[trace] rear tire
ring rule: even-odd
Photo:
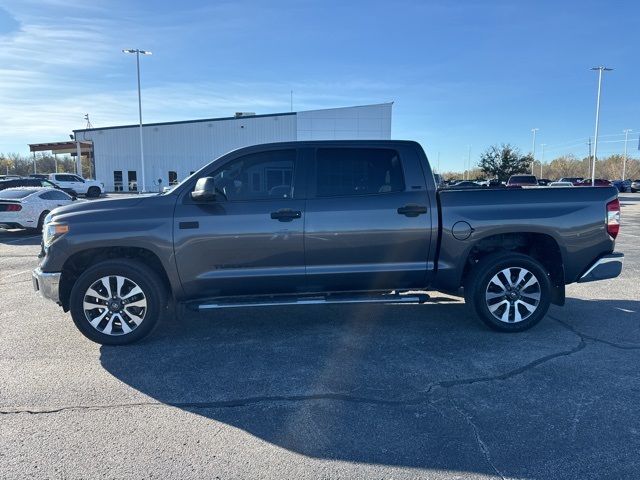
[[[49,212],[49,211],[44,210],[41,214],[38,220],[38,221],[37,225],[33,232],[38,232],[38,233],[42,232],[44,225],[44,221]]]
[[[503,252],[485,256],[474,267],[467,279],[464,290],[466,302],[486,325],[495,330],[506,332],[517,332],[526,330],[534,326],[547,314],[551,301],[551,283],[548,273],[538,261],[527,255],[509,252]]]
[[[70,311],[75,324],[82,334],[92,341],[105,345],[123,345],[138,341],[151,333],[158,323],[167,301],[167,291],[157,273],[139,261],[123,259],[103,261],[88,268],[77,280],[72,289],[70,299]]]

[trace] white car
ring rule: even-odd
[[[55,208],[73,203],[74,201],[68,194],[60,190],[52,188],[26,187],[19,187],[15,188],[11,188],[0,191],[0,227],[9,228],[21,228],[41,230],[43,226],[46,215]]]
[[[74,190],[79,195],[84,195],[88,197],[98,197],[104,192],[104,186],[102,183],[95,180],[88,179],[84,179],[77,175],[66,173],[53,173],[49,175],[49,180],[64,188],[68,188]]]

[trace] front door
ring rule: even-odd
[[[410,150],[403,154],[402,149],[385,148],[340,147],[338,148],[317,148],[315,166],[312,170],[309,197],[307,201],[305,228],[305,247],[308,288],[314,291],[358,291],[424,287],[432,266],[428,264],[429,250],[432,232],[432,215],[423,174],[418,160]]]
[[[174,217],[174,244],[177,267],[186,294],[190,297],[292,293],[303,289],[305,276],[303,233],[305,202],[302,193],[303,188],[295,149],[280,149],[248,154],[227,162],[216,169],[215,165],[201,176],[213,176],[222,193],[212,202],[194,202],[187,191],[178,201]]]

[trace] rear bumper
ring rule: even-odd
[[[579,278],[578,283],[582,283],[607,279],[614,278],[620,275],[622,270],[624,255],[623,253],[614,252],[614,253],[602,257],[592,264],[590,268]]]
[[[34,290],[39,293],[43,297],[59,304],[59,286],[61,275],[61,273],[57,272],[52,273],[46,272],[42,272],[41,268],[36,268],[32,273],[32,278]]]

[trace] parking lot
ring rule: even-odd
[[[162,324],[149,339],[128,347],[104,347],[87,341],[76,329],[67,313],[33,293],[31,271],[38,262],[39,237],[30,233],[0,231],[0,478],[364,478],[637,478],[640,467],[640,221],[640,194],[621,194],[623,223],[616,249],[626,254],[623,275],[615,280],[568,286],[566,307],[552,306],[549,315],[534,329],[520,334],[500,334],[485,329],[458,298],[432,292],[433,302],[421,305],[373,305],[278,307],[224,310],[205,314],[185,313]]]

